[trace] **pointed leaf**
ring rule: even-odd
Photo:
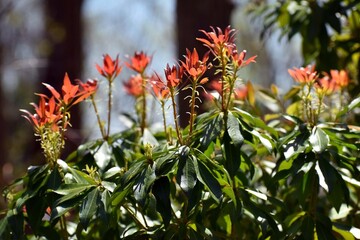
[[[311,144],[314,152],[319,153],[323,152],[327,147],[329,142],[329,138],[327,134],[320,128],[316,127],[314,127],[309,138],[309,141]]]
[[[221,186],[220,185],[216,178],[212,173],[201,161],[197,161],[195,158],[194,161],[196,165],[197,174],[199,181],[205,185],[210,191],[211,194],[216,201],[219,201],[222,196]]]
[[[115,191],[112,196],[111,198],[111,202],[113,206],[117,206],[120,205],[129,193],[132,188],[129,186],[128,185],[125,189],[121,189],[121,191],[118,190],[120,189],[115,189]]]
[[[240,166],[241,156],[241,151],[239,147],[237,147],[233,144],[229,135],[226,131],[223,137],[223,150],[225,158],[225,167],[231,177],[235,175],[238,170]]]
[[[161,215],[165,225],[166,228],[170,222],[171,218],[171,214],[170,191],[170,185],[168,177],[164,176],[156,180],[152,188],[152,192],[154,195],[156,199],[156,209]]]
[[[86,197],[82,203],[79,214],[80,222],[85,230],[86,230],[91,219],[92,218],[96,215],[97,209],[99,207],[97,207],[100,195],[99,194],[99,190],[96,188],[93,189],[93,190],[89,192],[89,193]]]
[[[134,195],[136,200],[143,206],[144,206],[147,197],[150,190],[151,185],[153,184],[156,178],[154,169],[149,165],[148,165],[137,179],[134,186]]]
[[[336,210],[339,211],[342,204],[345,203],[349,203],[349,190],[346,184],[341,176],[337,170],[328,162],[330,160],[330,156],[331,155],[327,154],[323,155],[319,156],[321,157],[319,161],[319,166],[324,177],[324,179],[328,187],[328,197],[330,201],[333,205]]]
[[[92,151],[93,156],[98,167],[102,170],[104,170],[108,165],[111,159],[112,155],[112,148],[108,143],[107,141],[104,141],[99,148],[98,148],[94,151]]]
[[[192,157],[188,156],[187,158],[179,160],[177,175],[176,179],[181,188],[186,192],[187,192],[192,189],[193,189],[196,183],[197,179],[195,167],[194,160]]]
[[[240,126],[239,122],[231,112],[230,111],[228,115],[227,126],[227,131],[233,143],[236,147],[240,147],[244,140],[244,139],[241,133]]]

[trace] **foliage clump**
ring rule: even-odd
[[[32,124],[43,149],[46,162],[43,166],[31,166],[26,175],[7,188],[4,193],[9,204],[0,223],[0,234],[4,238],[46,237],[50,239],[254,239],[354,239],[359,236],[359,198],[360,194],[359,153],[360,128],[352,122],[352,112],[360,106],[360,98],[350,99],[346,93],[351,81],[344,70],[318,74],[314,66],[290,69],[289,74],[295,81],[295,86],[282,96],[277,87],[263,89],[241,79],[241,69],[255,62],[256,56],[248,57],[245,50],[239,51],[235,43],[235,31],[229,27],[223,29],[213,28],[208,32],[202,30],[203,38],[197,38],[210,50],[200,57],[196,49],[187,50],[183,60],[172,66],[166,65],[163,78],[159,73],[147,74],[152,57],[143,52],[137,52],[124,64],[136,74],[124,83],[125,91],[135,98],[135,117],[131,118],[131,127],[121,132],[111,133],[110,128],[113,87],[122,69],[119,59],[104,55],[103,66],[96,65],[98,72],[108,81],[107,121],[103,120],[95,101],[98,86],[95,80],[73,85],[66,74],[61,94],[49,85],[45,85],[51,92],[51,98],[41,93],[39,106],[34,104],[36,114],[25,111],[25,116]],[[70,107],[90,97],[102,137],[83,144],[65,159],[59,159],[66,140],[65,130],[70,126]],[[188,127],[179,128],[176,95],[186,89],[190,89],[191,94],[183,100],[190,106]],[[148,119],[149,101],[152,96],[160,103],[163,128],[155,131]],[[207,101],[208,110],[204,114],[197,115],[197,102]],[[170,109],[174,122],[170,125],[166,113]]]

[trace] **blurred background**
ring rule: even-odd
[[[153,56],[151,70],[162,74],[167,63],[174,64],[185,54],[185,49],[195,47],[201,52],[206,51],[194,38],[202,36],[198,29],[210,30],[210,25],[224,28],[229,25],[237,30],[237,45],[240,50],[246,49],[249,56],[258,55],[257,62],[243,70],[243,80],[249,80],[262,87],[268,87],[274,83],[285,92],[293,83],[287,72],[287,68],[298,67],[311,60],[304,55],[304,34],[289,34],[278,28],[271,28],[279,18],[272,21],[263,15],[264,5],[277,4],[278,10],[287,1],[287,14],[297,7],[289,8],[289,2],[320,2],[317,6],[324,7],[325,2],[353,2],[351,1],[294,1],[236,0],[109,0],[105,1],[93,0],[0,0],[0,151],[0,187],[2,188],[24,173],[29,165],[40,164],[43,160],[39,146],[35,139],[31,125],[22,117],[19,109],[33,110],[29,103],[39,101],[33,93],[47,92],[41,83],[46,82],[60,90],[65,72],[73,79],[101,79],[95,68],[96,63],[102,65],[102,55],[107,53],[113,57],[119,56],[122,63],[127,60],[126,56],[131,55],[136,51],[143,51]],[[81,105],[81,109],[74,109],[71,116],[72,127],[69,131],[66,152],[71,152],[80,143],[99,136],[95,116],[89,102]],[[126,112],[132,114],[133,99],[125,94],[121,84],[128,79],[132,72],[124,69],[115,85],[114,109],[116,113]],[[114,115],[112,132],[124,129],[124,124],[118,120],[118,115]],[[99,92],[97,101],[106,103]],[[312,29],[310,22],[304,22],[306,28]],[[328,35],[337,34],[336,30],[329,30]],[[290,24],[291,18],[284,21]],[[337,16],[339,23],[342,16]],[[326,18],[321,24],[326,24]],[[358,38],[354,43],[359,44]],[[313,61],[319,60],[314,56]],[[306,5],[307,9],[313,5]],[[352,7],[358,6],[356,2]]]

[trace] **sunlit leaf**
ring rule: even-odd
[[[193,189],[196,183],[197,179],[194,161],[195,161],[194,158],[193,158],[189,156],[185,159],[183,159],[179,160],[178,170],[177,173],[176,178],[178,183],[182,189],[186,192],[187,192],[192,189]]]
[[[327,134],[320,128],[316,127],[314,127],[309,138],[309,141],[311,144],[314,152],[319,153],[323,152],[327,147],[329,142],[329,138]]]
[[[139,176],[134,183],[133,192],[134,190],[134,196],[137,201],[142,205],[144,205],[146,201],[147,196],[150,190],[151,185],[153,184],[156,178],[154,169],[149,165],[148,165],[142,172]]]
[[[112,155],[112,149],[111,145],[109,145],[107,141],[104,141],[101,145],[100,147],[93,151],[92,152],[93,156],[95,160],[96,165],[102,170],[103,170],[107,167],[110,162]]]
[[[319,166],[324,177],[326,183],[329,189],[328,196],[328,197],[330,201],[333,205],[336,210],[339,211],[342,204],[343,203],[348,203],[349,201],[349,190],[346,184],[343,179],[339,173],[329,162],[330,158],[330,157],[329,153],[325,155],[320,155],[321,159],[319,161]]]

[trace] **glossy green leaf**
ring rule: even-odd
[[[265,209],[258,205],[250,199],[249,193],[245,190],[242,189],[241,192],[242,199],[244,204],[244,208],[250,212],[254,215],[255,219],[259,219],[259,217],[265,219],[266,219],[266,225],[268,225],[272,230],[275,238],[275,236],[280,233],[276,222],[272,215]],[[263,231],[264,235],[269,229],[267,227],[263,226]]]
[[[93,156],[96,164],[99,168],[99,169],[103,170],[107,167],[110,162],[112,155],[112,149],[111,145],[109,145],[107,141],[104,141],[97,149],[92,151]]]
[[[324,179],[328,187],[328,197],[330,201],[333,205],[336,210],[339,211],[342,204],[344,203],[348,203],[349,201],[349,190],[346,184],[341,176],[337,170],[331,165],[329,161],[330,159],[330,155],[326,154],[322,155],[319,161],[319,166],[324,177]]]
[[[147,166],[147,165],[143,159],[141,159],[133,163],[125,174],[123,175],[122,180],[123,185],[131,184],[134,178],[138,177]]]
[[[113,194],[111,198],[111,202],[113,206],[117,206],[123,203],[123,202],[129,193],[131,192],[132,188],[131,186],[127,186],[127,187],[123,189],[117,188]]]
[[[221,186],[220,185],[216,178],[208,168],[200,161],[194,161],[196,165],[196,169],[198,178],[201,183],[209,189],[211,194],[216,201],[219,201],[222,196]]]
[[[329,138],[327,134],[320,128],[318,127],[314,127],[309,138],[309,141],[311,144],[314,152],[319,153],[323,152],[327,147],[329,143]]]
[[[254,116],[247,112],[243,110],[238,108],[233,108],[236,110],[232,113],[236,116],[238,114],[240,118],[240,120],[243,120],[250,124],[252,127],[266,131],[273,136],[278,137],[278,133],[276,132],[274,128],[268,126],[263,120],[258,117]],[[249,131],[251,131],[250,129]]]
[[[84,199],[81,205],[79,213],[80,224],[82,224],[82,227],[86,230],[91,219],[95,217],[98,207],[99,200],[100,196],[98,188],[95,188],[91,191],[90,191]]]
[[[157,159],[155,163],[156,164],[155,171],[156,175],[158,176],[162,176],[167,174],[173,170],[179,159],[174,153],[168,153],[168,154]]]
[[[232,142],[235,146],[236,147],[240,147],[242,144],[244,140],[243,136],[242,136],[239,122],[234,116],[231,112],[229,112],[227,122],[227,130],[228,134],[232,141]]]
[[[195,167],[195,163],[193,162],[197,159],[190,157],[192,156],[189,156],[185,159],[183,159],[179,160],[178,169],[176,177],[178,183],[182,189],[186,192],[187,192],[194,188],[195,184],[196,184],[197,178]]]
[[[59,189],[52,191],[54,192],[61,195],[67,196],[69,200],[72,196],[80,195],[79,194],[94,186],[96,185],[92,185],[83,183],[74,183],[72,184],[66,184],[62,185]]]
[[[56,223],[56,222],[58,219],[60,217],[71,210],[72,209],[78,207],[82,202],[88,192],[89,191],[85,192],[76,196],[77,197],[68,198],[65,200],[61,198],[57,201],[55,202],[53,207],[50,208],[52,209],[50,218],[52,223]],[[64,198],[68,197],[66,196],[62,197]]]
[[[237,147],[233,144],[231,139],[227,132],[225,132],[223,138],[223,152],[225,159],[225,167],[231,177],[233,177],[237,172],[240,166],[241,158],[241,151],[239,147]]]
[[[152,192],[154,195],[156,199],[156,209],[161,215],[165,225],[166,228],[170,222],[172,213],[171,209],[170,196],[170,185],[168,177],[162,177],[158,179],[157,179],[152,187]]]
[[[258,138],[264,147],[271,153],[274,148],[274,144],[269,136],[268,136],[264,134],[262,134],[255,130],[253,130],[252,129],[251,134]]]
[[[202,148],[205,150],[210,143],[210,142],[217,138],[220,134],[222,129],[223,122],[222,119],[222,115],[216,114],[215,115],[215,116],[210,118],[210,120],[204,122],[203,124],[203,128],[202,135],[200,138],[200,143]]]
[[[82,184],[86,184],[95,185],[97,184],[94,179],[93,179],[86,173],[78,170],[74,168],[70,168],[69,166],[69,171],[72,175],[77,183]]]
[[[345,107],[341,109],[337,115],[337,119],[338,118],[344,115],[358,107],[360,107],[360,97],[358,97],[354,99],[350,102],[351,103],[345,106]]]
[[[150,190],[150,188],[156,179],[155,172],[151,166],[149,164],[142,172],[139,176],[134,183],[134,196],[137,201],[142,205],[144,205],[146,201],[146,199]]]

